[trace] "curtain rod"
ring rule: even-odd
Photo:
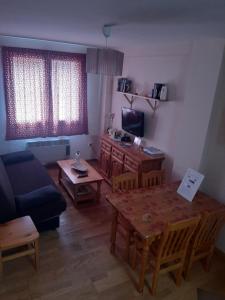
[[[0,41],[2,37],[3,38],[8,38],[24,40],[37,41],[35,42],[41,41],[46,42],[50,42],[62,44],[74,46],[87,47],[95,48],[99,47],[99,46],[87,44],[76,43],[64,41],[56,40],[52,40],[40,38],[29,37],[21,36],[17,36],[1,34],[0,32]]]

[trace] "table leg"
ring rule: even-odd
[[[79,202],[78,199],[78,193],[79,185],[74,185],[73,201],[73,202],[75,206],[76,208],[78,203]]]
[[[115,252],[116,235],[117,233],[118,218],[118,214],[117,210],[114,209],[113,213],[113,217],[111,231],[111,246],[110,250],[113,255]]]
[[[99,202],[101,194],[101,183],[103,182],[99,181],[97,183],[97,190],[96,197],[96,201]]]
[[[61,184],[62,173],[62,169],[60,168],[59,167],[58,178],[58,183]]]
[[[149,249],[149,244],[147,240],[143,240],[143,245],[141,259],[141,267],[139,277],[138,290],[141,294],[143,291],[144,287],[144,283],[146,271],[148,261]]]

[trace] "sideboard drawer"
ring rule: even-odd
[[[123,161],[124,155],[122,152],[113,147],[112,150],[112,156],[120,160],[121,161]]]
[[[133,170],[138,171],[139,167],[139,163],[131,158],[132,157],[125,156],[124,163],[124,165],[128,167],[128,168],[132,168]]]
[[[102,141],[101,145],[102,149],[103,149],[108,152],[111,152],[111,145],[103,141]]]

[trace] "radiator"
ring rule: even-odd
[[[28,142],[26,148],[32,152],[35,156],[35,157],[39,159],[42,164],[54,163],[58,160],[62,160],[68,158],[70,154],[70,144],[68,139],[62,139],[60,140],[52,140],[40,141]]]

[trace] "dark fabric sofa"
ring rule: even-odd
[[[21,151],[0,156],[0,223],[3,223],[20,216],[30,215],[38,230],[40,231],[57,228],[59,225],[59,216],[66,208],[66,202],[58,191],[53,181],[48,174],[45,168],[34,156],[30,151]]]

